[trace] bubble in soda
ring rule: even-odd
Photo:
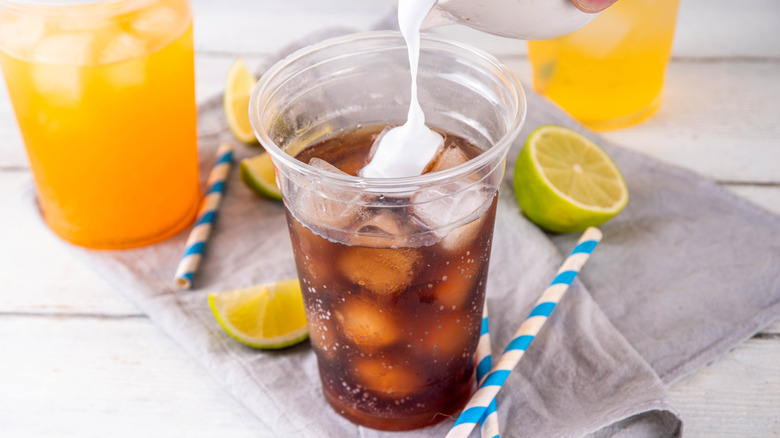
[[[323,318],[316,318],[307,321],[310,333],[310,341],[313,347],[318,351],[320,356],[328,360],[336,360],[339,354],[338,350],[339,346],[337,340],[337,336],[331,320]]]
[[[420,337],[422,347],[430,353],[440,358],[439,362],[440,366],[447,366],[464,354],[468,355],[471,344],[469,334],[469,322],[468,317],[462,312],[453,311],[447,308],[443,315],[429,324],[426,331]]]
[[[452,263],[443,270],[444,274],[434,286],[434,298],[435,302],[443,305],[445,309],[457,308],[461,308],[469,304],[470,292],[474,288],[476,280],[481,277],[479,272],[482,267],[481,260],[474,260],[473,258],[461,259]]]

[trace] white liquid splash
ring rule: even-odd
[[[406,123],[387,132],[380,140],[370,162],[360,172],[361,176],[371,178],[382,178],[403,177],[420,175],[428,164],[433,159],[443,142],[442,136],[425,126],[425,117],[418,100],[417,91],[417,76],[420,47],[420,28],[425,17],[437,0],[399,0],[398,17],[401,32],[407,45],[411,76],[411,100]]]

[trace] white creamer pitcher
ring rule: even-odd
[[[529,40],[539,40],[552,38],[564,35],[579,29],[596,17],[599,13],[587,13],[578,9],[568,0],[439,0],[427,16],[423,24],[423,28],[458,23],[486,32],[507,37]]]

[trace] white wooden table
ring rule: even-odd
[[[7,437],[126,437],[216,436],[220,437],[264,437],[262,423],[215,383],[202,368],[108,283],[70,257],[67,248],[40,223],[22,220],[19,190],[31,177],[6,90],[0,87],[0,308],[0,436]],[[636,127],[603,134],[608,140],[714,178],[726,188],[780,215],[780,3],[776,0],[683,0],[662,109],[651,119]],[[311,31],[338,24],[364,29],[391,10],[396,0],[220,0],[195,0],[198,99],[202,100],[220,92],[229,65],[238,55],[254,66],[286,44]],[[684,415],[686,437],[780,437],[780,323],[775,323],[713,364],[671,387],[672,398]],[[462,28],[448,28],[442,32],[479,46],[502,58],[528,88],[531,72],[523,42],[489,36]]]

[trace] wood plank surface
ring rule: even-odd
[[[262,422],[225,391],[218,387],[212,378],[176,344],[144,317],[76,316],[39,317],[2,315],[0,319],[0,349],[2,357],[0,380],[0,435],[7,437],[184,437],[264,437]]]
[[[715,363],[674,385],[670,389],[672,401],[682,412],[686,438],[733,437],[780,437],[780,334],[756,337],[740,345]]]
[[[71,257],[69,245],[56,237],[44,224],[35,211],[31,200],[32,178],[28,172],[0,172],[0,203],[3,213],[4,226],[0,227],[0,240],[3,248],[0,252],[0,289],[3,297],[0,301],[0,316],[17,314],[42,315],[98,315],[107,316],[140,315],[138,309],[115,291],[111,285],[102,279],[84,263]]]

